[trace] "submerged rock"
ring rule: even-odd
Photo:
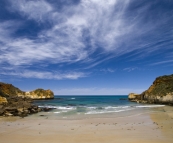
[[[128,100],[125,98],[121,98],[118,100]]]

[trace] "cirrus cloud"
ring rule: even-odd
[[[144,58],[152,53],[159,52],[163,47],[170,50],[169,46],[172,42],[171,38],[173,37],[170,31],[173,30],[173,26],[168,25],[172,22],[173,16],[168,16],[169,12],[161,13],[159,10],[157,15],[151,9],[151,5],[155,2],[149,2],[144,5],[132,9],[133,5],[138,4],[137,0],[132,1],[128,0],[81,0],[79,3],[65,6],[60,10],[57,6],[46,0],[15,0],[17,1],[9,0],[8,12],[17,13],[17,15],[21,16],[21,19],[13,19],[3,22],[0,21],[0,32],[2,33],[0,36],[0,64],[5,64],[13,66],[17,66],[26,65],[23,73],[28,70],[32,73],[32,65],[45,63],[50,64],[79,64],[84,63],[82,69],[87,69],[95,67],[111,57],[118,57],[133,52],[138,55],[136,57]],[[15,35],[17,31],[29,21],[34,21],[36,25],[40,28],[35,37],[31,37],[27,35],[21,36]],[[45,28],[43,25],[48,23],[50,24],[49,28]],[[55,76],[50,75],[51,78],[60,79]],[[163,18],[159,20],[159,14]],[[27,74],[20,75],[27,77]],[[166,25],[171,28],[166,29]],[[151,12],[149,18],[148,16],[149,12]],[[45,74],[49,75],[45,70]],[[34,74],[30,74],[35,78]]]

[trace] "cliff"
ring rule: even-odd
[[[38,89],[28,92],[21,91],[20,89],[16,87],[11,84],[8,84],[0,82],[0,116],[19,116],[23,117],[28,115],[42,111],[48,111],[52,109],[50,108],[40,108],[37,106],[32,104],[32,99],[49,99],[54,98],[54,95],[52,91],[50,90]]]
[[[19,88],[15,87],[11,84],[8,84],[0,82],[0,95],[4,97],[5,95],[5,97],[14,96],[21,96],[25,94],[25,92],[21,91]]]
[[[134,98],[134,95],[132,99],[132,94],[129,94],[129,100],[138,102],[147,103],[157,103],[173,105],[173,73],[172,75],[168,75],[157,77],[153,83],[147,90],[140,94],[136,94]]]
[[[51,90],[37,89],[29,92],[25,92],[25,96],[27,96],[33,99],[53,99],[54,98],[54,94]]]
[[[28,97],[32,99],[52,99],[54,98],[54,94],[51,90],[37,89],[29,92],[25,92],[16,87],[11,84],[8,84],[0,82],[0,96],[5,97],[11,97],[15,96],[20,97]]]

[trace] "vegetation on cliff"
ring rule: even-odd
[[[24,95],[24,92],[19,89],[20,88],[15,87],[11,84],[4,83],[0,82],[0,95],[2,96],[6,96],[4,97],[9,96],[15,96]]]
[[[4,83],[0,82],[0,96],[5,97],[17,96],[20,97],[28,97],[34,99],[49,99],[54,98],[54,94],[51,90],[37,89],[29,92],[25,92],[16,87],[11,84]]]
[[[167,75],[161,76],[156,78],[152,85],[147,89],[149,90],[147,90],[142,93],[137,95],[136,93],[134,97],[133,94],[129,94],[129,100],[137,102],[148,103],[157,103],[173,105],[173,74],[171,75]]]
[[[49,90],[45,90],[40,88],[29,92],[25,92],[25,95],[33,99],[50,99],[54,98],[54,94],[51,90],[47,89]]]
[[[150,86],[148,90],[145,91],[145,94],[152,95],[166,96],[168,93],[172,93],[173,91],[173,73],[172,75],[168,75],[157,77],[155,81],[154,80],[153,85]]]

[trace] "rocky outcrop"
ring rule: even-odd
[[[0,104],[7,104],[8,103],[6,98],[5,97],[1,97],[0,95]]]
[[[0,103],[0,116],[18,116],[23,117],[27,116],[31,114],[37,113],[42,111],[47,112],[54,109],[55,108],[50,108],[44,107],[40,108],[36,105],[32,104],[32,99],[27,97],[23,97],[14,96],[10,97],[6,97],[8,98],[0,97],[0,99],[3,98],[5,102],[4,101],[1,105]]]
[[[131,100],[140,99],[140,94],[132,93],[131,92],[128,96],[128,99]]]
[[[54,94],[51,90],[37,89],[29,92],[25,92],[16,87],[11,84],[8,84],[0,82],[0,96],[5,97],[10,97],[14,96],[23,97],[28,97],[34,99],[52,99],[54,98]]]
[[[166,104],[173,105],[173,74],[171,75],[161,76],[156,78],[156,79],[153,83],[149,88],[149,89],[145,91],[137,96],[133,96],[133,94],[129,94],[129,100],[138,102],[147,103],[153,103]]]
[[[53,108],[40,108],[37,106],[32,104],[32,99],[50,99],[54,98],[54,95],[52,91],[51,90],[37,89],[30,92],[26,92],[22,91],[11,84],[8,84],[0,82],[0,116],[19,116],[23,117],[28,115],[42,111],[48,111],[52,109]]]
[[[9,97],[5,98],[5,101],[7,102],[3,102],[0,106],[0,116],[19,116],[23,117],[28,115],[31,114],[39,112],[43,109],[39,108],[38,107],[38,106],[32,104],[32,100],[30,98],[26,98],[25,96],[25,98],[14,96],[13,97]],[[0,97],[0,98],[4,98],[5,97]]]
[[[0,95],[3,96],[21,96],[25,94],[25,92],[21,91],[19,88],[15,87],[11,84],[4,83],[0,82]]]
[[[25,96],[29,97],[33,99],[53,99],[54,98],[54,94],[51,90],[37,89],[29,92],[25,92]]]

